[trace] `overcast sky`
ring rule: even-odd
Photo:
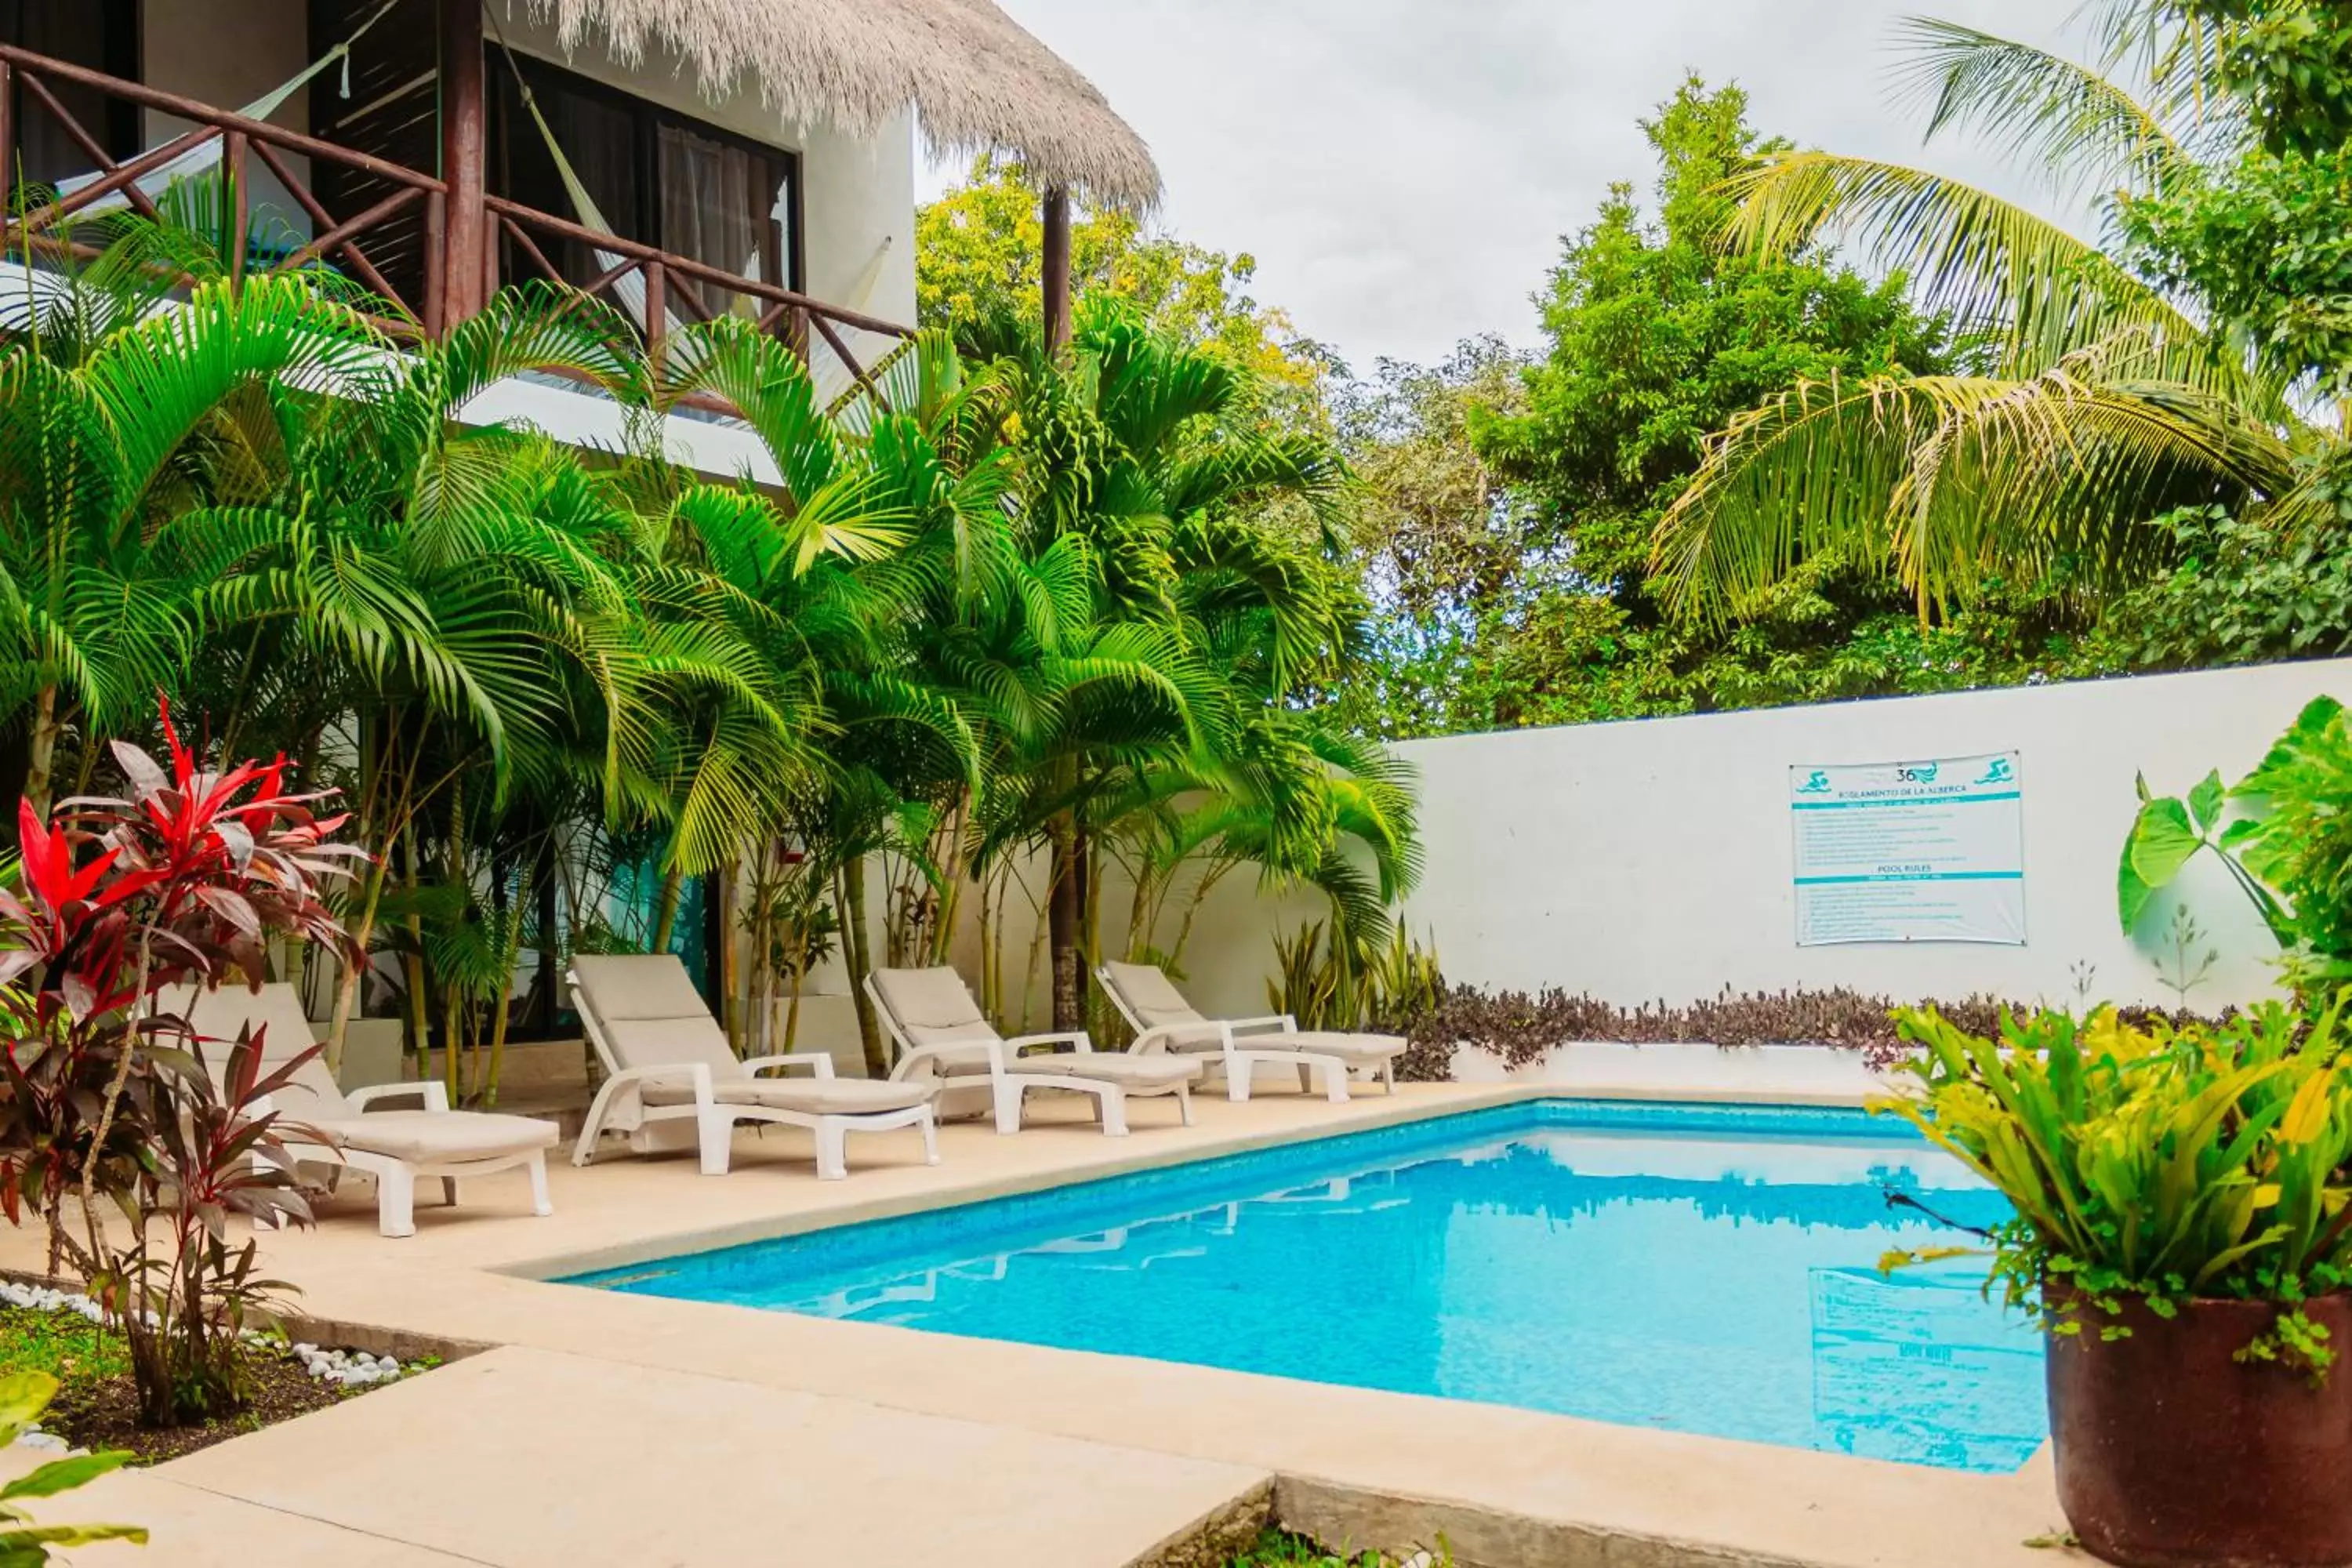
[[[1888,103],[1886,72],[1893,26],[1919,10],[2045,46],[2081,42],[2066,26],[2071,0],[999,0],[1007,11],[1092,79],[1153,147],[1168,186],[1162,222],[1188,240],[1258,258],[1257,297],[1287,309],[1303,333],[1330,342],[1360,371],[1381,355],[1432,361],[1462,337],[1492,329],[1524,345],[1538,340],[1535,291],[1566,235],[1587,224],[1610,182],[1633,179],[1646,195],[1652,169],[1636,121],[1670,93],[1686,68],[1746,87],[1757,126],[1809,145],[1933,165],[2054,210],[2032,184],[1958,142],[1921,151],[1916,116]],[[932,170],[923,194],[934,194],[961,171]]]

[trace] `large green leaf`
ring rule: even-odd
[[[12,1439],[15,1434],[36,1421],[59,1386],[56,1377],[37,1372],[21,1372],[0,1376],[0,1431]]]
[[[2198,831],[2188,807],[2178,798],[2161,797],[2144,804],[2126,843],[2119,882],[2119,915],[2126,931],[2135,926],[2154,891],[2168,884],[2206,842]]]
[[[47,1463],[0,1488],[0,1502],[53,1496],[81,1486],[131,1461],[136,1457],[130,1452],[116,1450],[78,1455]]]
[[[52,1561],[46,1547],[71,1548],[110,1541],[122,1541],[143,1545],[151,1539],[144,1527],[113,1524],[46,1526],[0,1531],[0,1568],[37,1568]]]
[[[2188,798],[2189,807],[2200,835],[2210,835],[2218,824],[2227,798],[2227,791],[2219,771],[2214,769],[2192,789]]]

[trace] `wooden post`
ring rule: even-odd
[[[1045,341],[1049,354],[1057,354],[1069,344],[1072,333],[1070,202],[1066,187],[1055,186],[1047,189],[1043,203],[1042,305]]]
[[[5,258],[5,241],[14,216],[12,205],[16,196],[13,180],[16,164],[14,103],[16,89],[13,68],[6,61],[0,61],[0,258]]]
[[[426,194],[425,215],[425,269],[420,325],[426,340],[438,342],[444,329],[446,300],[442,279],[446,275],[446,194],[436,190]]]
[[[641,269],[645,289],[644,333],[647,358],[657,378],[663,366],[667,311],[668,289],[666,265],[659,260],[646,262]]]
[[[226,227],[224,242],[232,291],[241,289],[246,271],[250,207],[247,187],[247,137],[243,132],[230,132],[224,138],[223,184]]]
[[[481,0],[439,0],[441,174],[449,193],[444,220],[446,258],[440,271],[445,304],[438,316],[444,331],[480,311],[487,299],[486,287],[492,274],[488,255],[491,237],[485,204],[488,144],[484,34]]]

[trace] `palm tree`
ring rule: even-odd
[[[1844,234],[1908,277],[1924,306],[1948,315],[1974,353],[1967,374],[1802,384],[1740,416],[1714,439],[1698,474],[1659,525],[1654,550],[1683,609],[1704,616],[1729,615],[1806,559],[1837,550],[1885,563],[1916,596],[1922,616],[1967,598],[1989,574],[2037,581],[2062,556],[2093,586],[2137,579],[2167,553],[2166,537],[2143,523],[2179,504],[2292,501],[2319,434],[2297,415],[2293,377],[2101,248],[2020,205],[1932,172],[1819,151],[1771,156],[1730,184],[1738,205],[1725,242],[1755,254],[1788,254]],[[2112,10],[2101,32],[2104,66],[2145,76],[2151,91],[2137,99],[2105,72],[1949,22],[1912,21],[1901,84],[1927,108],[1928,136],[1972,127],[2066,195],[2095,191],[2111,235],[2124,203],[2179,191],[2245,143],[2246,127],[2212,72],[2210,34],[2180,22],[2161,0],[2137,0]]]
[[[331,391],[289,412],[281,482],[268,502],[214,521],[212,563],[223,576],[215,633],[238,667],[301,696],[278,717],[310,728],[280,737],[324,757],[344,784],[363,838],[377,853],[351,919],[362,944],[377,935],[388,888],[402,926],[412,1045],[424,1048],[437,991],[454,1074],[455,988],[436,984],[427,961],[428,926],[478,925],[478,853],[510,805],[563,792],[566,775],[585,766],[603,774],[604,800],[616,801],[651,667],[675,682],[709,662],[696,647],[674,650],[649,644],[641,610],[648,555],[619,499],[567,448],[533,431],[463,423],[459,412],[488,385],[524,370],[562,371],[625,394],[637,377],[634,346],[618,318],[583,309],[551,292],[512,291],[436,342],[394,354],[385,345]],[[341,975],[329,1054],[336,1055],[354,1004],[358,973]],[[228,691],[232,710],[250,707],[250,692]],[[434,939],[454,954],[448,930]]]
[[[778,863],[785,840],[802,858],[798,880],[833,888],[854,983],[871,964],[865,879],[871,856],[909,843],[901,827],[916,806],[971,800],[979,789],[978,743],[958,705],[934,684],[917,650],[925,626],[962,616],[969,604],[1001,591],[1001,574],[1012,556],[1003,495],[1012,475],[988,409],[992,384],[968,376],[943,337],[928,336],[889,367],[885,401],[862,396],[838,417],[820,405],[804,365],[777,341],[725,319],[670,339],[654,405],[659,409],[695,391],[719,394],[740,410],[777,469],[773,485],[677,484],[658,509],[672,552],[706,574],[739,643],[792,689],[801,728],[795,752],[751,752],[713,729],[694,747],[696,787],[677,813],[673,870]],[[870,1068],[883,1068],[879,1030],[855,983]]]
[[[1319,670],[1349,637],[1345,596],[1335,591],[1336,506],[1346,476],[1332,446],[1313,436],[1271,429],[1260,417],[1255,387],[1229,363],[1156,334],[1117,301],[1096,298],[1081,304],[1067,361],[1048,358],[1034,337],[1014,346],[1004,361],[1018,416],[1023,468],[1018,540],[1026,566],[1015,615],[1003,616],[984,664],[1005,695],[994,707],[1013,787],[991,801],[982,858],[1041,844],[1049,861],[1046,904],[1055,1027],[1076,1028],[1084,1021],[1084,965],[1097,951],[1101,845],[1233,751],[1255,713]],[[1273,509],[1288,505],[1306,518],[1303,542],[1268,525]],[[1266,677],[1253,688],[1244,669],[1255,658]]]
[[[176,688],[222,600],[221,537],[236,530],[239,510],[268,481],[262,455],[277,446],[279,395],[362,374],[379,342],[359,316],[297,278],[203,282],[173,310],[148,315],[153,296],[143,268],[106,260],[84,272],[24,270],[25,298],[0,305],[18,345],[0,363],[0,706],[26,716],[25,792],[42,811],[49,805],[60,739],[80,729],[85,762],[98,755],[98,739],[142,724],[158,690]]]
[[[1365,932],[1413,872],[1410,800],[1391,763],[1320,729],[1304,697],[1348,659],[1359,608],[1337,563],[1335,505],[1344,477],[1327,442],[1269,432],[1247,379],[1106,305],[1089,305],[1066,361],[1033,343],[976,370],[933,335],[884,369],[885,390],[828,411],[788,350],[729,319],[673,334],[652,364],[621,318],[573,295],[509,291],[437,342],[395,347],[344,287],[320,277],[233,279],[201,238],[131,221],[115,248],[20,309],[0,370],[0,676],[44,795],[62,756],[89,774],[105,736],[140,728],[157,687],[240,751],[281,747],[341,785],[374,858],[350,899],[357,936],[399,960],[412,1048],[440,1039],[453,1094],[463,1045],[488,1047],[472,1090],[494,1099],[513,974],[527,943],[553,959],[561,939],[542,911],[562,884],[575,939],[600,919],[573,873],[604,848],[660,868],[655,941],[666,943],[686,877],[801,862],[802,892],[830,887],[855,976],[875,962],[864,878],[877,853],[895,894],[887,951],[900,962],[943,958],[967,888],[980,888],[984,942],[1017,861],[1035,850],[1049,860],[1056,1020],[1080,1016],[1082,963],[1099,948],[1103,866],[1135,848],[1139,907],[1158,908],[1184,862],[1320,885]],[[534,370],[562,373],[653,416],[705,392],[730,402],[774,462],[771,482],[715,483],[642,451],[595,463],[531,430],[467,424],[461,411],[492,383]],[[340,974],[330,1055],[337,1054],[359,999],[359,968]],[[160,311],[164,279],[192,278],[186,298]]]

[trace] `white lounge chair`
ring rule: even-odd
[[[457,1205],[457,1181],[518,1168],[528,1170],[534,1215],[551,1215],[544,1152],[561,1138],[560,1127],[541,1119],[451,1109],[439,1081],[403,1082],[342,1091],[320,1058],[313,1058],[278,1095],[261,1103],[278,1113],[281,1142],[299,1164],[321,1164],[370,1174],[376,1183],[380,1233],[389,1238],[414,1236],[414,1190],[419,1177],[439,1177],[446,1205]],[[298,994],[290,984],[271,984],[255,993],[233,986],[199,994],[184,1003],[190,1021],[207,1041],[235,1041],[246,1024],[263,1029],[263,1061],[272,1069],[317,1043]],[[226,1047],[208,1043],[204,1055],[216,1075],[226,1067]],[[421,1109],[371,1109],[390,1099],[421,1101]],[[298,1135],[310,1130],[330,1141],[320,1144]]]
[[[1292,1015],[1237,1019],[1209,1019],[1192,1006],[1158,966],[1108,961],[1094,972],[1106,994],[1138,1035],[1129,1051],[1212,1055],[1223,1070],[1229,1100],[1238,1102],[1249,1099],[1254,1066],[1263,1063],[1298,1070],[1302,1093],[1308,1089],[1311,1078],[1320,1078],[1326,1098],[1335,1103],[1348,1100],[1350,1074],[1360,1068],[1381,1079],[1386,1092],[1393,1093],[1394,1062],[1408,1047],[1402,1037],[1372,1034],[1297,1030]]]
[[[1003,1135],[1019,1131],[1024,1094],[1033,1089],[1069,1091],[1091,1096],[1105,1133],[1115,1137],[1129,1132],[1126,1102],[1131,1097],[1175,1096],[1183,1125],[1192,1125],[1190,1089],[1202,1071],[1197,1061],[1096,1052],[1085,1031],[1033,1035],[1005,1040],[986,1019],[956,970],[943,966],[923,969],[876,969],[866,977],[866,988],[901,1057],[895,1072],[927,1059],[949,1080],[985,1077],[991,1089],[996,1131]]]
[[[675,954],[580,956],[572,962],[570,980],[575,1008],[608,1077],[592,1103],[572,1154],[574,1165],[587,1165],[604,1131],[625,1132],[638,1153],[698,1145],[702,1173],[721,1176],[729,1171],[733,1125],[740,1121],[804,1126],[814,1132],[820,1178],[845,1179],[847,1133],[919,1127],[929,1163],[939,1163],[933,1105],[937,1081],[913,1071],[887,1081],[837,1079],[830,1055],[811,1051],[739,1059]],[[809,1068],[814,1079],[787,1080],[758,1077],[764,1070],[793,1067]]]

